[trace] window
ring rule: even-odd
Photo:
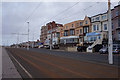
[[[100,39],[100,36],[98,36],[98,39]]]
[[[90,37],[88,37],[87,40],[87,42],[90,42]]]
[[[103,20],[106,19],[106,15],[103,15],[102,18]]]
[[[95,42],[97,39],[96,35],[94,38],[93,36]]]
[[[87,34],[89,32],[88,27],[86,28],[87,30]]]
[[[96,31],[96,25],[94,25],[93,28],[94,31]]]
[[[60,33],[57,33],[57,37],[60,37]]]
[[[68,36],[68,31],[65,31],[64,34],[64,36]]]
[[[77,30],[77,34],[79,34],[79,30]]]
[[[75,30],[70,30],[70,35],[74,35],[75,34]]]
[[[77,28],[79,25],[79,23],[77,23]]]
[[[97,30],[99,30],[99,25],[97,25]]]
[[[120,41],[120,32],[118,33],[119,37],[118,35],[119,38],[118,38]]]
[[[120,15],[119,14],[118,10],[117,12],[116,10],[116,16]]]
[[[96,17],[96,20],[99,21],[99,17]]]
[[[94,20],[94,18],[92,18],[92,23]]]
[[[120,28],[120,20],[119,18],[118,25]]]
[[[69,26],[66,26],[66,30],[68,27]]]
[[[86,33],[86,28],[84,28],[84,33]]]
[[[77,43],[78,43],[79,39],[74,39],[74,42]]]
[[[80,22],[80,26],[83,26],[83,22]]]
[[[84,39],[85,41],[85,37],[84,35]]]
[[[80,29],[80,34],[82,34],[82,29]]]
[[[107,30],[107,24],[104,24],[104,30]]]
[[[89,22],[85,21],[85,25],[86,24]]]
[[[113,28],[113,22],[112,24],[112,30]]]
[[[72,26],[73,28],[73,23]]]
[[[82,39],[81,37],[81,41],[82,43]]]

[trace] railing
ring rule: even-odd
[[[102,44],[102,40],[100,39],[98,39],[89,47],[93,48],[94,46],[98,44]]]
[[[92,45],[87,48],[87,52],[93,52],[93,49],[92,49],[94,46],[98,44],[102,44],[102,39],[97,39]]]

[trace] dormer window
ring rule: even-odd
[[[92,21],[94,21],[94,18],[92,18]]]
[[[107,18],[106,17],[108,16],[104,15],[102,17],[103,20]]]
[[[77,26],[79,26],[79,23],[77,23]]]
[[[85,25],[86,24],[89,22],[85,21]]]
[[[73,23],[72,26],[73,28]]]
[[[96,20],[99,21],[99,17],[96,17]]]
[[[66,30],[68,27],[69,26],[66,26]]]

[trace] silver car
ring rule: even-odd
[[[106,47],[104,47],[100,49],[99,52],[100,54],[104,54],[108,53],[108,48]]]

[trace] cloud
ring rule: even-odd
[[[103,2],[102,2],[98,4],[95,2],[81,2],[73,7],[71,9],[67,10],[66,9],[74,5],[77,2],[40,2],[42,3],[36,2],[3,2],[2,7],[2,29],[3,41],[5,44],[7,40],[10,41],[9,44],[15,43],[16,38],[15,36],[17,35],[14,35],[10,37],[11,33],[27,33],[28,26],[26,22],[25,22],[28,17],[33,11],[36,7],[36,6],[40,5],[39,6],[27,21],[31,22],[30,23],[30,40],[33,40],[33,33],[34,35],[34,40],[35,40],[39,39],[40,35],[40,30],[41,26],[42,26],[49,22],[54,20],[55,21],[58,23],[66,24],[66,23],[77,20],[83,19],[85,15],[91,16],[95,15],[99,13],[105,12],[107,9],[107,3]],[[20,38],[20,42],[25,41],[27,41],[27,36],[22,36],[21,34]],[[117,5],[117,2],[111,4],[116,5]],[[58,15],[55,17],[53,16]],[[90,7],[91,6],[93,7]],[[87,10],[84,10],[85,9]]]

